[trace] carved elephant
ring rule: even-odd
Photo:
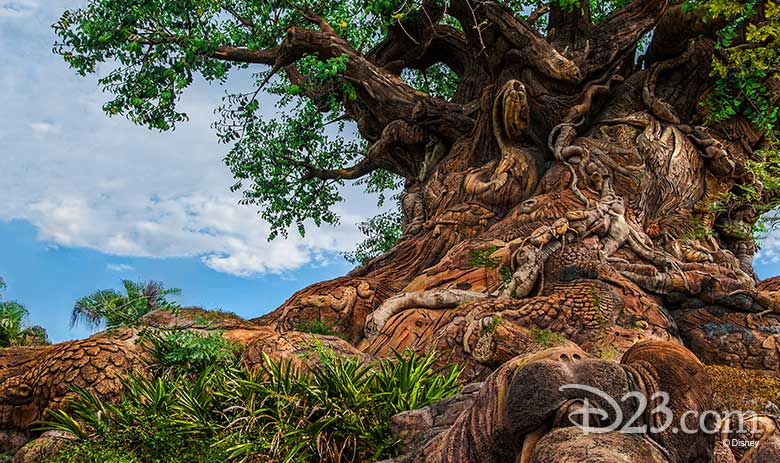
[[[452,426],[400,461],[412,463],[500,462],[515,463],[560,463],[576,461],[592,463],[679,463],[714,462],[721,419],[713,411],[710,381],[702,365],[691,352],[676,343],[652,341],[637,344],[625,353],[620,363],[590,357],[579,348],[569,346],[550,349],[530,356],[514,358],[489,376],[469,408],[461,414]],[[780,461],[780,454],[769,447],[763,452],[779,459],[758,461]],[[730,460],[718,459],[717,463],[736,461]]]

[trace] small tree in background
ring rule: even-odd
[[[3,301],[3,295],[2,293],[6,286],[4,281],[0,276],[0,347],[43,345],[48,344],[48,339],[45,329],[39,326],[25,327],[25,321],[29,312],[23,305],[15,301]]]
[[[76,301],[72,312],[71,326],[75,326],[82,321],[92,328],[104,325],[108,328],[131,325],[148,313],[160,309],[174,310],[178,305],[168,300],[167,297],[180,294],[182,290],[175,288],[165,289],[162,283],[154,281],[144,282],[133,282],[129,280],[122,280],[125,293],[124,295],[112,289],[106,289],[97,291]]]

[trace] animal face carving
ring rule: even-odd
[[[629,463],[684,463],[709,460],[714,444],[714,436],[688,420],[689,416],[699,418],[712,408],[710,382],[703,367],[694,355],[678,344],[667,342],[644,342],[628,350],[620,363],[590,357],[576,347],[555,348],[527,357],[518,357],[506,363],[487,379],[471,408],[466,411],[451,428],[427,447],[425,463],[453,463],[457,461],[483,461],[516,463],[584,461],[610,463],[617,461]],[[588,428],[599,428],[599,432],[586,432],[582,418],[584,409],[600,411],[589,414]],[[693,432],[683,433],[673,426],[682,423]],[[661,406],[658,396],[661,391],[667,395]],[[710,423],[706,429],[717,428],[717,423]]]

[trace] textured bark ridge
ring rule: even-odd
[[[101,333],[85,340],[73,341],[45,347],[0,349],[0,421],[0,428],[26,431],[33,423],[42,418],[47,408],[57,409],[61,407],[72,386],[92,388],[95,392],[108,399],[117,397],[120,390],[120,379],[129,372],[142,366],[141,353],[134,341],[135,333],[125,329],[110,333]]]

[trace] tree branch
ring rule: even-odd
[[[333,169],[319,169],[306,162],[295,162],[308,170],[308,173],[302,177],[302,181],[307,181],[316,178],[322,180],[352,180],[360,178],[379,168],[371,158],[366,157],[353,166],[347,168]]]
[[[550,4],[546,4],[541,6],[536,9],[528,16],[527,20],[528,24],[534,25],[542,16],[550,11]]]
[[[590,52],[583,70],[586,75],[590,75],[608,68],[613,64],[623,60],[628,54],[633,52],[640,39],[652,29],[664,14],[670,2],[669,0],[634,0],[632,3],[613,13],[593,31]]]
[[[245,18],[240,15],[236,10],[229,6],[225,6],[224,9],[234,17],[241,24],[249,29],[254,29],[255,25],[252,21]]]
[[[528,23],[514,16],[511,11],[493,1],[453,0],[451,11],[454,17],[460,21],[471,49],[483,60],[489,73],[496,77],[505,67],[505,59],[509,58],[516,64],[534,68],[549,79],[575,82],[581,80],[581,72],[575,63],[562,55]]]
[[[412,42],[410,38],[390,36],[367,54],[367,59],[396,73],[405,68],[410,68],[423,70],[438,62],[444,63],[458,75],[462,76],[467,68],[475,64],[472,56],[467,49],[468,45],[464,33],[447,25],[437,25],[431,28],[428,35]]]
[[[261,50],[229,46],[220,46],[209,56],[212,58],[227,61],[244,63],[257,64],[274,65],[279,55],[280,47],[275,47],[267,49],[259,49]]]
[[[580,50],[586,47],[591,32],[590,5],[588,1],[583,1],[581,7],[574,7],[569,11],[557,4],[550,6],[549,24],[548,31],[548,40],[554,44],[558,50],[567,50],[571,51]]]

